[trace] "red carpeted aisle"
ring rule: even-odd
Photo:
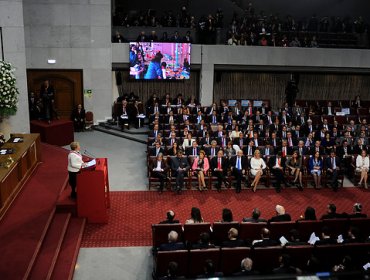
[[[0,223],[0,279],[22,279],[35,251],[38,246],[48,220],[53,212],[61,187],[65,185],[67,174],[66,167],[67,163],[66,159],[68,151],[42,143],[42,162],[37,168],[34,173],[24,186],[22,190]]]
[[[283,190],[279,195],[272,189],[261,190],[254,194],[249,190],[244,190],[239,195],[232,190],[226,190],[220,193],[213,191],[201,193],[197,191],[185,191],[181,196],[166,192],[159,196],[157,192],[147,191],[111,192],[111,206],[108,224],[104,225],[98,224],[88,224],[85,229],[81,247],[110,247],[133,246],[151,246],[151,224],[164,220],[166,211],[170,209],[174,210],[178,219],[183,223],[189,218],[190,210],[192,206],[200,207],[204,220],[212,222],[220,219],[222,209],[226,207],[232,209],[235,220],[239,221],[244,217],[250,215],[254,207],[260,207],[263,218],[270,218],[274,213],[274,208],[277,203],[283,205],[294,220],[298,219],[308,205],[315,207],[318,218],[326,211],[327,203],[335,203],[339,212],[351,212],[354,202],[362,202],[364,211],[370,214],[370,193],[359,188],[345,188],[335,193],[329,189],[316,190],[312,189],[305,189],[302,193],[293,188]]]

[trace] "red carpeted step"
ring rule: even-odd
[[[76,263],[84,229],[86,221],[85,219],[77,218],[72,217],[69,224],[64,240],[62,244],[61,250],[55,265],[51,280],[67,280],[72,279]]]
[[[55,215],[48,229],[47,233],[37,257],[29,275],[28,279],[36,279],[34,280],[43,279],[48,279],[51,272],[55,263],[55,261],[58,257],[62,243],[64,239],[67,228],[70,220],[71,214],[69,213],[60,213]]]
[[[74,216],[77,216],[77,209],[76,200],[71,199],[70,196],[71,191],[69,187],[67,188],[65,188],[60,194],[57,201],[56,208],[56,212],[59,213],[71,213],[73,217]]]

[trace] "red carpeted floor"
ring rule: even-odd
[[[298,219],[307,206],[314,206],[318,218],[326,212],[327,203],[336,203],[338,212],[351,212],[354,202],[362,202],[364,211],[370,214],[370,192],[355,188],[345,188],[335,193],[329,189],[316,190],[312,189],[305,189],[302,193],[293,188],[283,190],[279,195],[272,189],[261,190],[253,193],[249,190],[244,190],[239,195],[232,190],[226,190],[220,193],[213,191],[201,193],[197,191],[186,191],[181,195],[176,195],[170,192],[166,192],[159,196],[157,192],[147,191],[111,192],[111,206],[108,224],[88,224],[85,230],[81,247],[104,247],[151,246],[151,224],[165,219],[166,211],[170,209],[174,210],[178,219],[183,224],[189,217],[191,207],[195,206],[200,208],[205,221],[211,222],[220,220],[222,208],[232,208],[235,220],[239,221],[246,216],[250,216],[253,208],[258,207],[262,210],[262,218],[270,218],[274,213],[275,204],[280,204],[284,206],[287,213],[291,214],[293,220]]]
[[[22,190],[0,223],[0,279],[22,279],[30,261],[38,245],[46,224],[53,210],[62,186],[64,186],[67,175],[66,167],[67,163],[66,158],[68,152],[50,145],[42,144],[42,162],[37,168],[31,177],[24,186]]]

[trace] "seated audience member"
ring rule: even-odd
[[[280,266],[274,269],[273,268],[273,273],[276,274],[302,274],[302,271],[298,268],[295,267],[291,265],[291,257],[287,254],[281,254],[283,255],[279,256],[279,260]]]
[[[205,181],[205,173],[206,175],[209,169],[209,163],[208,158],[205,157],[205,153],[202,149],[199,154],[199,157],[196,157],[194,160],[192,167],[193,172],[197,175],[198,181],[198,188],[201,192],[202,191],[207,188]]]
[[[254,158],[253,156],[250,160],[250,168],[251,166],[250,172],[251,174],[254,178],[253,182],[251,183],[252,191],[255,192],[258,184],[259,184],[260,178],[261,178],[263,174],[263,170],[267,167],[265,162],[262,157],[261,159],[261,154],[259,150],[256,150],[254,153]]]
[[[186,147],[185,152],[187,156],[192,156],[197,157],[199,155],[200,149],[199,149],[197,141],[193,141],[191,147]]]
[[[168,243],[162,244],[160,245],[159,250],[162,251],[169,251],[180,250],[185,249],[184,245],[182,242],[178,242],[178,233],[175,231],[170,231],[170,232],[168,235]]]
[[[231,210],[227,208],[224,208],[222,211],[222,218],[221,222],[226,223],[234,222],[233,221],[233,215]]]
[[[177,157],[172,158],[171,161],[171,169],[173,173],[173,176],[176,177],[176,185],[175,189],[178,195],[179,194],[180,194],[184,184],[184,177],[187,176],[187,173],[190,168],[188,161],[186,157],[183,157],[183,152],[182,150],[178,150],[177,155]]]
[[[170,156],[176,156],[178,152],[181,148],[178,147],[178,143],[176,142],[174,142],[172,146],[168,149],[167,154]]]
[[[305,215],[301,215],[299,220],[317,220],[316,213],[315,214],[315,209],[312,207],[308,206],[305,211],[304,214]]]
[[[362,212],[362,204],[358,203],[355,203],[353,206],[353,213],[351,214],[349,214],[349,218],[367,218],[367,214],[363,213]]]
[[[313,255],[311,255],[308,260],[307,263],[306,270],[305,268],[305,273],[310,274],[315,274],[320,271],[322,271],[321,264],[318,258]]]
[[[244,175],[247,162],[246,158],[243,156],[243,152],[244,151],[240,150],[237,152],[237,156],[230,159],[230,165],[232,173],[234,176],[236,180],[236,193],[240,193],[241,189],[241,183]]]
[[[267,220],[265,219],[260,218],[261,214],[261,212],[258,208],[254,208],[252,212],[252,214],[251,218],[243,218],[243,220],[241,221],[246,222],[256,223],[263,222],[267,222]]]
[[[326,219],[346,218],[348,216],[344,214],[340,214],[336,212],[336,208],[335,204],[331,203],[327,205],[327,214],[324,214],[321,218],[321,220]]]
[[[253,247],[263,247],[276,246],[281,244],[277,241],[270,238],[270,231],[266,228],[262,228],[261,231],[261,239],[259,240],[254,240],[252,243]]]
[[[274,155],[269,161],[270,172],[273,174],[277,182],[273,184],[275,188],[278,193],[281,191],[281,184],[283,183],[288,187],[290,187],[290,185],[287,181],[285,175],[285,167],[286,157],[282,157],[281,152],[280,150],[275,157]]]
[[[233,147],[233,142],[231,141],[229,141],[226,148],[225,149],[224,148],[226,157],[230,158],[236,155],[236,152],[234,148]]]
[[[196,140],[192,138],[192,134],[189,132],[183,142],[182,146],[183,150],[186,150],[187,147],[191,147],[193,146],[193,142],[196,141]]]
[[[210,236],[208,232],[203,232],[200,234],[200,238],[198,242],[192,245],[192,249],[202,249],[215,248],[215,247],[210,241]]]
[[[291,221],[291,216],[289,214],[285,213],[285,209],[284,207],[280,205],[276,205],[275,209],[276,211],[276,216],[273,216],[270,220],[269,218],[269,222],[280,222]]]
[[[315,189],[321,189],[321,178],[323,166],[323,161],[321,157],[319,152],[316,151],[309,161],[309,169],[314,179],[314,185]]]
[[[156,159],[152,161],[150,165],[151,175],[152,176],[159,179],[160,181],[160,186],[158,190],[161,194],[163,191],[164,184],[167,179],[168,166],[165,160],[163,160],[163,154],[161,153],[159,153],[156,158]]]
[[[343,241],[343,243],[356,243],[363,242],[364,240],[364,239],[361,232],[360,232],[359,228],[355,227],[356,226],[351,226],[348,231],[347,234],[346,238]]]
[[[201,223],[205,222],[204,221],[201,214],[200,209],[196,207],[192,207],[191,212],[191,218],[185,221],[187,222],[184,223],[188,224]]]
[[[289,169],[291,174],[294,178],[293,182],[292,183],[296,185],[300,189],[298,190],[303,190],[302,175],[302,156],[299,155],[299,150],[295,150],[293,153],[291,158],[290,158],[286,161],[286,165]]]
[[[175,215],[174,211],[170,210],[168,212],[167,210],[166,216],[167,214],[167,219],[160,222],[159,224],[174,224],[179,223],[179,220],[175,220]]]
[[[165,152],[163,148],[162,148],[160,143],[159,142],[155,142],[154,144],[155,148],[154,149],[150,149],[149,154],[151,156],[156,156],[156,157],[160,154],[165,154]]]
[[[6,142],[5,139],[4,134],[0,132],[0,146],[1,146]]]
[[[358,184],[359,185],[361,186],[362,183],[364,183],[364,188],[367,189],[368,189],[367,181],[368,177],[369,167],[370,166],[369,162],[369,158],[367,155],[367,154],[366,150],[362,150],[361,155],[358,155],[356,159],[356,172],[360,174],[360,180]]]
[[[84,131],[85,127],[85,110],[83,109],[81,104],[78,104],[76,108],[72,111],[72,118],[74,126],[74,130],[78,132],[83,131]]]
[[[238,238],[238,230],[234,228],[230,228],[230,229],[228,232],[228,240],[222,242],[221,247],[229,247],[227,248],[241,247],[245,246],[245,242],[242,240]]]
[[[223,273],[221,272],[216,272],[216,266],[211,259],[207,259],[206,261],[205,259],[204,270],[204,274],[198,275],[197,278],[208,278],[206,279],[222,277],[223,275]]]
[[[225,186],[226,186],[230,185],[226,178],[227,174],[228,166],[228,159],[224,157],[223,156],[223,152],[224,151],[220,150],[217,153],[217,157],[213,157],[211,160],[211,166],[212,176],[218,177],[217,178],[217,183],[216,187],[218,192],[222,191],[221,190],[222,182],[224,182]]]
[[[173,261],[169,262],[167,271],[167,275],[166,275],[162,277],[158,278],[158,280],[169,280],[182,279],[186,279],[182,276],[177,276],[178,272],[178,263]]]
[[[333,150],[330,151],[330,156],[326,158],[325,162],[326,170],[327,171],[326,174],[330,179],[330,184],[333,190],[336,191],[338,190],[338,174],[340,167],[340,161],[338,156],[337,158],[335,151]]]
[[[211,146],[206,149],[206,152],[208,156],[212,157],[216,156],[219,150],[219,147],[217,147],[217,142],[216,140],[212,140],[211,142]]]
[[[258,273],[258,272],[253,270],[253,263],[252,259],[248,258],[244,258],[241,262],[241,271],[233,274],[233,276],[242,276],[257,275]]]
[[[119,122],[121,126],[121,129],[123,132],[124,128],[130,129],[129,125],[130,121],[129,116],[130,115],[129,112],[127,105],[128,105],[126,100],[122,101],[122,113],[119,118]],[[156,137],[157,135],[153,136]],[[150,135],[149,135],[150,137],[152,136]],[[158,130],[158,127],[157,128]]]
[[[334,265],[334,267],[332,269],[333,272],[338,272],[336,273],[343,272],[348,272],[354,270],[354,268],[355,264],[353,263],[352,259],[349,255],[345,255],[341,263],[337,265]]]
[[[290,229],[289,236],[286,238],[288,239],[288,243],[286,243],[286,246],[294,246],[303,245],[307,245],[307,242],[305,242],[301,241],[300,236],[300,234],[298,230],[296,229],[292,229],[291,231]]]
[[[335,239],[331,235],[331,231],[329,227],[325,226],[322,229],[321,233],[320,240],[316,241],[315,244],[316,245],[326,245],[335,244],[337,243]]]

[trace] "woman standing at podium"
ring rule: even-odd
[[[86,165],[83,161],[82,156],[80,153],[80,146],[78,142],[72,142],[70,145],[71,150],[68,156],[68,164],[69,182],[69,186],[70,184],[72,190],[71,195],[71,199],[76,199],[77,193],[76,195],[77,175],[81,169],[82,168]]]

